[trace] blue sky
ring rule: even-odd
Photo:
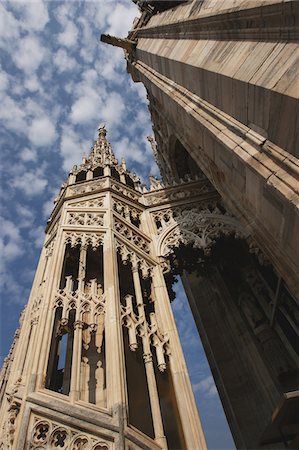
[[[1,332],[1,362],[8,352],[21,310],[26,304],[44,236],[44,228],[60,186],[73,165],[79,163],[83,155],[88,155],[100,123],[107,123],[108,137],[118,158],[125,157],[129,168],[136,171],[145,182],[149,174],[159,175],[146,136],[152,133],[145,92],[142,84],[134,84],[127,73],[122,50],[99,43],[99,37],[102,32],[124,37],[138,13],[137,7],[129,0],[73,1],[4,1],[0,5],[0,94],[1,100],[0,119],[1,171],[0,210]],[[196,329],[189,326],[186,321],[180,321],[180,331],[183,342],[194,342],[189,348],[190,372],[197,399],[200,405],[210,448],[233,448],[203,351],[199,350]],[[185,316],[187,307],[181,288],[179,296],[174,305],[177,318]]]

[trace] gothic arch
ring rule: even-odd
[[[220,213],[220,211],[216,213],[204,212],[194,208],[189,210],[183,210],[172,219],[167,227],[163,231],[159,237],[157,244],[157,255],[161,257],[168,256],[172,248],[177,247],[181,244],[190,244],[195,247],[203,250],[208,254],[216,240],[221,236],[235,235],[243,238],[247,240],[249,235],[236,219],[229,215]]]

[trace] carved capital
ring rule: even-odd
[[[83,322],[78,320],[79,321],[75,321],[73,326],[74,326],[75,331],[77,329],[83,329]]]
[[[143,357],[145,364],[149,363],[153,361],[152,354],[150,353],[146,353],[148,354],[143,354]]]

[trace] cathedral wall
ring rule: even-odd
[[[189,301],[205,350],[222,402],[237,448],[247,448],[255,449],[260,448],[259,440],[270,420],[271,414],[280,398],[280,392],[275,384],[257,345],[255,337],[245,326],[240,312],[225,288],[224,284],[214,278],[209,281],[200,279],[194,274],[185,273],[183,281]]]
[[[280,147],[293,154],[298,156],[298,113],[297,102],[299,87],[296,81],[296,67],[298,63],[297,45],[293,43],[285,43],[246,41],[229,41],[178,39],[157,39],[141,38],[138,42],[137,58],[152,68],[190,91],[232,117],[254,130]]]
[[[182,94],[173,82],[170,89],[165,80],[155,79],[152,72],[145,72],[141,78],[151,93],[153,109],[160,113],[152,112],[155,127],[159,129],[159,123],[165,120],[170,130],[179,138],[198,165],[205,173],[221,195],[227,205],[248,229],[296,295],[299,291],[297,274],[299,257],[298,252],[298,215],[295,205],[296,201],[296,178],[284,171],[261,150],[262,146],[270,151],[278,149],[266,140],[265,145],[259,136],[238,123],[215,120],[219,112],[212,108],[204,110],[205,105],[196,103],[200,99],[188,96],[185,90]],[[167,159],[171,161],[173,157],[169,136],[163,135],[162,145]]]
[[[283,276],[294,295],[299,296],[298,276],[299,246],[298,184],[299,180],[298,147],[298,63],[297,52],[299,3],[292,1],[235,1],[205,0],[201,2],[190,2],[152,16],[147,23],[139,23],[129,36],[137,42],[136,50],[128,58],[128,67],[135,81],[143,82],[148,92],[158,151],[162,155],[168,178],[174,175],[172,165],[173,151],[171,142],[178,138],[221,195],[226,204],[253,236],[278,271]]]

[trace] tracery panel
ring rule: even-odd
[[[98,438],[88,433],[83,433],[79,430],[69,426],[60,424],[49,419],[35,415],[31,417],[31,425],[29,428],[27,439],[26,450],[53,450],[57,449],[66,450],[108,450],[112,449],[112,444],[106,440],[101,438]]]

